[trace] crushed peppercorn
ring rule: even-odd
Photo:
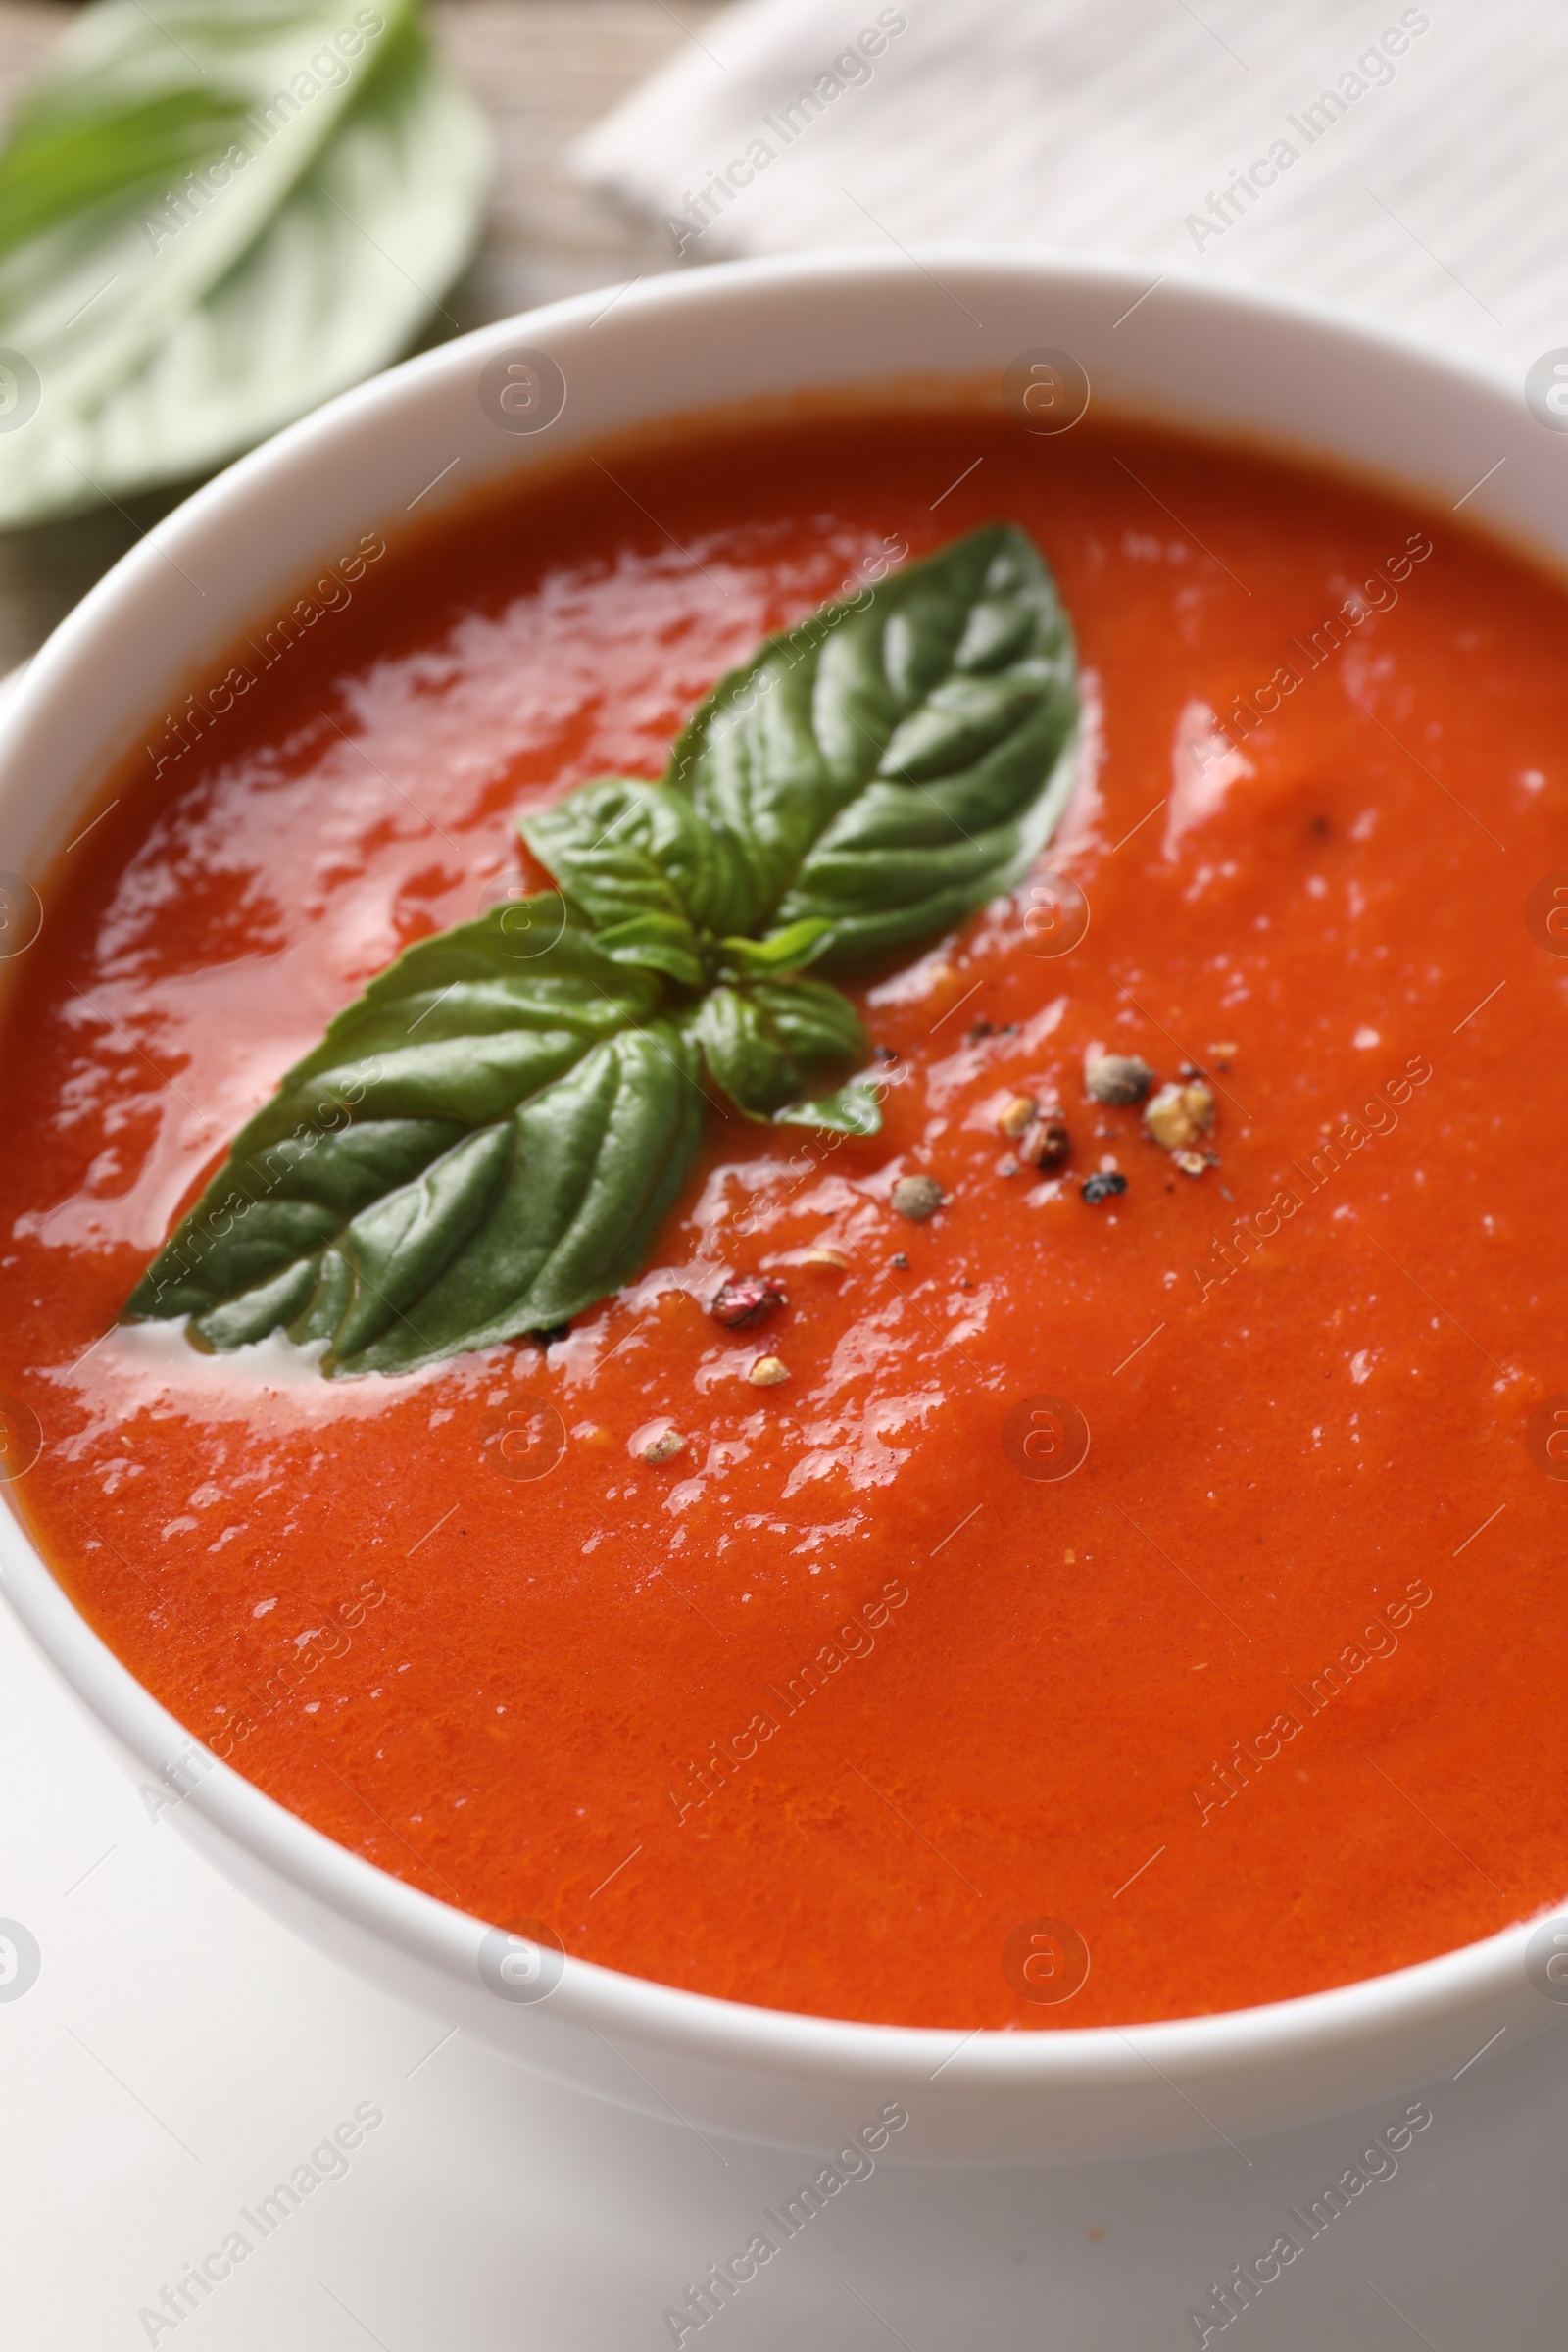
[[[896,1212],[913,1222],[925,1223],[942,1204],[945,1197],[942,1186],[929,1175],[913,1175],[901,1178],[894,1184],[890,1197],[891,1205]]]
[[[1139,1057],[1103,1053],[1087,1061],[1085,1069],[1085,1090],[1094,1101],[1120,1105],[1128,1105],[1142,1101],[1154,1083],[1156,1072]]]
[[[1070,1133],[1064,1120],[1056,1113],[1047,1113],[1029,1133],[1022,1147],[1023,1156],[1043,1172],[1049,1173],[1064,1165],[1071,1156],[1072,1145]]]
[[[1171,1152],[1189,1150],[1214,1124],[1215,1101],[1212,1091],[1200,1078],[1184,1084],[1167,1084],[1144,1106],[1143,1123],[1151,1139]]]
[[[726,1280],[710,1303],[709,1312],[714,1320],[731,1329],[745,1328],[763,1321],[788,1304],[787,1295],[772,1278],[765,1276],[738,1276]]]

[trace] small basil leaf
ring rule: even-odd
[[[1017,879],[1049,837],[1071,788],[1077,713],[1074,644],[1051,576],[1031,539],[1012,525],[992,524],[765,642],[752,662],[722,679],[674,745],[668,778],[734,847],[748,881],[747,930],[817,918],[832,925],[822,959],[842,967],[940,930]]]
[[[775,1113],[775,1123],[817,1127],[858,1137],[874,1136],[881,1128],[881,1110],[867,1081],[857,1077],[826,1098],[792,1104]]]
[[[696,934],[682,917],[650,913],[595,933],[596,944],[612,960],[630,966],[661,971],[686,986],[702,988],[707,977]]]
[[[685,796],[662,785],[636,779],[610,777],[580,787],[550,808],[520,819],[519,830],[532,855],[552,873],[564,893],[596,926],[617,927],[639,918],[658,917],[690,925],[699,933],[736,929],[743,914],[735,858],[729,843],[704,822]]]
[[[833,1071],[864,1057],[870,1048],[858,1015],[847,998],[826,983],[797,979],[756,982],[744,988],[722,985],[712,988],[687,1019],[688,1032],[700,1042],[710,1073],[747,1116],[766,1119],[800,1099]]]
[[[718,945],[729,964],[744,975],[785,975],[805,968],[822,952],[831,938],[832,926],[827,920],[814,918],[797,922],[759,941],[737,936],[724,937]]]

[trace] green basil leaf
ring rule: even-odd
[[[744,906],[744,884],[730,843],[702,819],[685,796],[659,783],[609,776],[578,788],[550,808],[521,818],[518,829],[532,854],[547,867],[570,902],[597,925],[611,928],[650,915],[678,921],[703,934],[737,928]]]
[[[631,919],[595,934],[597,943],[610,957],[624,964],[662,971],[686,986],[700,989],[708,978],[696,934],[682,917],[651,914]]]
[[[313,84],[309,144],[324,140],[353,84],[370,66],[376,42],[363,40],[358,60],[333,51],[325,74],[309,72],[307,61],[344,25],[347,11],[322,0],[160,0],[155,14],[133,0],[98,0],[79,11],[12,115],[0,158],[0,254],[8,255],[50,229],[102,233],[113,227],[113,213],[89,222],[93,206],[153,205],[189,170],[207,162],[242,133],[250,111],[268,104],[304,69]],[[302,133],[293,133],[284,151],[298,172]],[[410,14],[405,0],[397,0],[387,13],[395,20]],[[264,176],[276,176],[284,158],[274,154]],[[131,298],[118,292],[112,310],[125,310]],[[157,250],[141,237],[143,254]]]
[[[320,1278],[334,1314],[329,1361],[335,1371],[400,1372],[566,1320],[636,1274],[658,1225],[680,1189],[701,1142],[703,1107],[695,1054],[672,1022],[628,1029],[593,1049],[574,1069],[523,1104],[508,1120],[478,1131],[415,1179],[360,1214],[335,1247],[351,1277],[340,1313],[331,1265]]]
[[[381,0],[382,27],[348,58],[335,36],[353,29],[351,12],[296,0],[244,0],[226,7],[165,0],[151,13],[132,0],[101,0],[83,12],[0,155],[0,342],[24,353],[43,379],[37,413],[0,441],[0,523],[25,522],[213,466],[399,354],[465,259],[477,222],[490,153],[483,122],[435,58],[412,0]]]
[[[443,1116],[473,1126],[487,1122],[622,1027],[652,1019],[663,1004],[662,983],[606,959],[595,936],[572,921],[560,894],[547,892],[496,906],[476,920],[447,929],[410,947],[330,1023],[320,1046],[286,1074],[275,1097],[243,1130],[234,1151],[288,1133],[300,1119],[334,1127],[333,1105],[342,1101],[356,1118]]]
[[[722,985],[710,989],[687,1019],[687,1030],[701,1045],[709,1072],[741,1111],[752,1118],[768,1118],[808,1093],[828,1074],[867,1055],[870,1045],[854,1005],[838,990],[820,981],[760,981],[744,988]]]
[[[1073,636],[1049,571],[1030,538],[1014,526],[997,523],[975,532],[767,641],[753,660],[721,680],[675,743],[668,778],[730,845],[747,881],[746,931],[814,919],[832,925],[822,960],[843,967],[939,931],[1016,880],[1046,843],[1071,789],[1078,714]]]
[[[227,1161],[149,1268],[124,1310],[130,1319],[190,1316],[196,1340],[225,1349],[276,1331],[329,1342],[328,1368],[401,1370],[568,1317],[627,1278],[688,1167],[701,1131],[695,1050],[659,1012],[663,983],[608,959],[556,894],[542,894],[415,945],[332,1023],[321,1046],[298,1064],[236,1139]]]
[[[704,951],[744,902],[744,884],[727,841],[700,816],[684,794],[663,784],[614,777],[596,780],[518,823],[531,854],[548,868],[575,907],[597,925],[600,945],[617,959],[657,968],[687,986],[702,988],[711,975]],[[785,974],[808,964],[826,944],[832,927],[824,920],[806,920],[760,940],[727,933],[710,953],[713,964],[746,974]]]
[[[725,959],[743,975],[784,975],[804,969],[822,953],[832,938],[832,924],[820,919],[806,919],[792,924],[759,941],[728,935],[717,944]]]

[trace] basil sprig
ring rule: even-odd
[[[400,1372],[563,1322],[631,1278],[693,1163],[714,1089],[745,1115],[870,1135],[880,1116],[864,1081],[831,1084],[867,1057],[868,1040],[851,1001],[806,966],[844,971],[939,932],[1019,879],[1051,834],[1071,785],[1077,715],[1072,633],[1039,551],[1015,526],[994,524],[771,637],[709,695],[675,744],[663,782],[600,778],[520,823],[524,841],[560,884],[412,946],[348,1007],[236,1138],[225,1164],[154,1260],[124,1308],[127,1319],[186,1317],[197,1345],[226,1350],[280,1330],[297,1342],[321,1341],[327,1372]]]

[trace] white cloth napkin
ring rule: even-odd
[[[853,244],[917,245],[963,238],[1143,257],[1152,276],[1177,264],[1310,289],[1521,375],[1537,357],[1568,342],[1568,15],[1534,0],[739,0],[684,42],[670,62],[577,146],[580,172],[664,220],[672,251],[692,260]]]

